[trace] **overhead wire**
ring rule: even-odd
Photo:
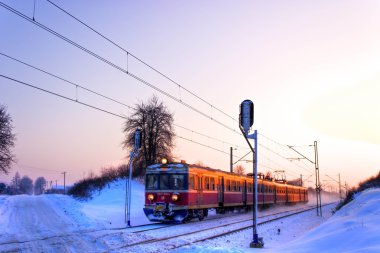
[[[24,82],[11,77],[0,74],[0,77],[28,87],[33,88],[38,90],[61,98],[69,101],[77,103],[90,108],[93,109],[109,114],[116,117],[121,118],[126,120],[128,118],[124,116],[101,108],[96,106],[91,105],[69,97],[50,91],[31,84],[29,83]],[[189,141],[208,148],[222,153],[230,155],[229,154],[229,153],[211,146],[209,145],[198,142],[179,135],[176,135],[176,137]],[[239,157],[235,155],[234,157],[238,158]]]
[[[101,61],[118,70],[128,75],[143,84],[153,89],[175,101],[190,109],[199,114],[232,131],[239,134],[234,128],[230,127],[218,120],[210,116],[198,109],[172,95],[140,77],[130,72],[110,61],[97,54],[83,46],[73,41],[59,33],[34,20],[33,20],[24,14],[7,5],[0,1],[0,6],[8,10],[22,18],[34,24],[57,37],[70,44],[85,52]]]
[[[152,70],[171,82],[181,89],[185,90],[187,92],[201,101],[210,106],[224,115],[230,118],[236,122],[238,121],[233,117],[226,113],[224,111],[213,105],[201,97],[180,84],[172,79],[168,75],[164,74],[160,71],[132,53],[121,46],[106,36],[89,25],[72,14],[55,3],[49,0],[45,0],[49,3],[61,11],[75,20],[89,29],[121,50],[137,60]]]
[[[240,135],[242,135],[234,129],[221,122],[192,106],[175,97],[169,93],[161,89],[132,73],[104,58],[88,49],[69,39],[61,34],[30,18],[24,14],[1,2],[0,1],[0,5],[4,8],[45,30],[61,39],[85,52],[109,65],[130,76],[141,83],[142,83],[185,106],[203,116],[210,119],[215,122],[224,127]],[[129,52],[118,45],[94,29],[78,19],[53,3],[48,0],[47,1],[59,8],[67,14],[74,18],[81,23],[98,34],[123,50],[136,59],[142,62],[148,67],[152,69],[163,76],[167,78],[180,87],[203,101],[208,104],[212,107],[223,113],[222,111],[208,102],[188,90],[154,68]],[[279,145],[286,146],[281,144],[266,136],[261,134],[265,138]],[[270,151],[274,152],[274,153],[278,155],[280,154],[263,145],[260,145]],[[235,121],[236,119],[228,115],[227,115]],[[86,105],[85,103],[76,101],[79,103]],[[103,110],[99,108],[94,107],[94,109]],[[281,155],[280,155],[283,159],[288,159]],[[301,168],[306,169],[298,165],[297,166]],[[55,94],[55,95],[62,96],[62,95]],[[74,101],[70,98],[67,99]]]
[[[137,109],[118,100],[102,94],[102,93],[92,90],[84,86],[74,82],[66,79],[43,69],[30,64],[26,62],[6,54],[0,51],[0,55],[29,67],[36,70],[62,81],[71,85],[75,88],[80,88],[91,93],[118,104],[123,106],[129,109],[136,111]],[[219,142],[228,145],[238,148],[243,149],[248,149],[247,147],[243,147],[233,143],[227,142],[209,135],[204,134],[184,126],[174,123],[173,125],[177,127],[196,134]]]

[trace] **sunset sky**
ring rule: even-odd
[[[378,172],[380,168],[380,2],[367,0],[359,1],[338,0],[320,1],[142,1],[52,1],[109,38],[128,51],[168,76],[182,87],[167,80],[121,50],[59,10],[46,0],[36,0],[34,15],[35,20],[115,64],[132,73],[236,131],[232,131],[188,108],[51,34],[0,6],[0,74],[128,117],[132,110],[94,95],[7,58],[3,53],[131,106],[146,100],[156,94],[174,114],[177,138],[173,154],[189,163],[199,162],[214,168],[229,170],[229,152],[231,144],[237,145],[235,161],[248,152],[248,147],[238,130],[238,122],[216,111],[215,107],[238,120],[239,104],[247,98],[255,103],[255,122],[253,129],[258,129],[260,145],[258,149],[259,171],[285,170],[290,181],[301,174],[313,184],[314,165],[305,160],[291,162],[288,158],[296,158],[297,154],[288,149],[286,145],[293,145],[306,156],[314,160],[312,143],[318,141],[321,180],[330,180],[325,174],[337,179],[340,172],[342,181],[352,185]],[[63,183],[62,171],[66,171],[69,184],[93,172],[98,173],[102,167],[127,163],[128,150],[121,149],[123,119],[83,106],[0,77],[0,104],[5,105],[12,118],[17,140],[14,150],[17,160],[8,176],[0,175],[0,181],[9,181],[16,171],[33,178],[40,176]],[[33,19],[34,0],[1,2]],[[207,104],[189,94],[184,88],[206,100]],[[241,162],[248,172],[252,170],[252,163]],[[322,181],[323,185],[336,187],[336,182]],[[208,148],[193,142],[213,147]],[[177,126],[187,127],[189,131]]]

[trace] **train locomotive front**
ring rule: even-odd
[[[168,222],[170,221],[183,222],[188,216],[188,167],[184,164],[159,164],[157,165],[149,166],[146,171],[145,186],[146,184],[145,199],[145,204],[144,213],[150,221]]]

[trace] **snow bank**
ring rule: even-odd
[[[100,191],[94,193],[91,200],[81,202],[82,206],[82,210],[88,217],[103,223],[104,226],[112,228],[121,227],[125,227],[125,188],[126,184],[125,180],[120,179],[110,183],[107,187],[106,187]],[[143,211],[145,196],[144,185],[141,183],[136,181],[132,181],[132,191],[131,222],[131,226],[151,223],[146,217]]]
[[[354,200],[337,212],[327,221],[320,226],[294,241],[275,250],[275,252],[363,252],[380,252],[380,193],[380,189],[370,189],[356,195]]]

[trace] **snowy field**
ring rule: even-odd
[[[159,243],[123,249],[123,245],[178,233],[182,233],[240,219],[250,217],[250,214],[241,214],[227,215],[221,220],[210,220],[216,214],[211,213],[210,219],[202,222],[195,221],[190,223],[141,233],[133,233],[137,228],[125,228],[124,217],[125,189],[125,181],[119,180],[99,192],[95,192],[92,199],[88,201],[79,201],[65,195],[17,196],[0,196],[0,252],[160,252],[169,250],[162,250]],[[355,200],[332,216],[333,205],[323,207],[323,217],[317,217],[314,210],[266,224],[258,227],[259,236],[264,238],[265,248],[259,250],[265,252],[380,252],[380,230],[376,224],[380,224],[380,189],[372,189],[357,195]],[[250,249],[249,244],[252,239],[252,229],[247,229],[230,235],[215,239],[172,250],[172,252],[257,252],[257,249]],[[144,188],[141,183],[133,182],[131,226],[150,223],[143,214]],[[259,216],[301,206],[290,207],[287,206],[260,212]],[[181,242],[191,241],[191,237],[186,237],[177,240]]]

